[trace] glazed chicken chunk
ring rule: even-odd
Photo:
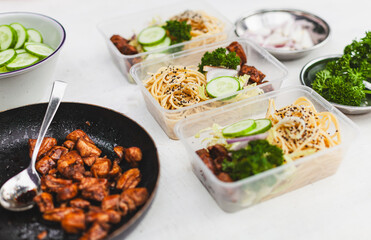
[[[45,137],[42,142],[40,148],[39,153],[38,151],[37,159],[39,159],[45,155],[51,148],[57,144],[57,140],[54,138],[49,137]],[[37,139],[30,139],[28,140],[29,150],[29,155],[31,159],[32,157],[33,151],[35,147]]]
[[[83,174],[85,171],[85,169],[83,165],[84,164],[82,159],[80,155],[79,155],[77,151],[73,150],[73,151],[69,152],[61,157],[58,161],[57,164],[58,164],[57,168],[60,174],[65,177],[69,179],[80,180],[83,178]]]
[[[84,230],[85,228],[85,215],[83,211],[76,211],[67,214],[64,216],[61,222],[62,227],[66,232],[75,234],[80,232]]]
[[[83,178],[80,183],[79,188],[81,191],[83,197],[87,199],[98,201],[102,201],[106,195],[107,196],[109,194],[108,187],[108,183],[107,179],[101,179],[89,177],[87,178]]]
[[[50,193],[44,192],[34,197],[34,201],[35,201],[39,208],[40,212],[44,212],[50,210],[51,210],[54,208],[53,197]]]

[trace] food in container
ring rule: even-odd
[[[255,96],[279,88],[282,80],[286,75],[286,70],[280,63],[262,49],[247,40],[233,39],[222,42],[190,50],[171,57],[166,57],[146,63],[141,63],[132,68],[131,73],[141,89],[149,110],[170,138],[176,138],[173,129],[176,122],[183,118],[247,98]]]
[[[352,122],[329,103],[308,87],[299,86],[274,91],[257,97],[249,101],[244,100],[219,109],[215,109],[201,115],[192,116],[179,122],[176,127],[176,132],[192,157],[192,166],[194,172],[223,210],[231,212],[245,208],[304,186],[329,176],[335,173],[351,140],[357,135],[357,127]]]
[[[233,33],[232,24],[211,6],[202,1],[189,1],[186,3],[180,3],[133,14],[126,15],[102,22],[98,27],[106,40],[110,51],[123,74],[129,78],[128,80],[133,82],[128,73],[130,69],[134,64],[147,60],[152,59],[176,52],[226,39]],[[125,26],[125,22],[131,22],[130,27]],[[132,19],[138,20],[133,22]]]

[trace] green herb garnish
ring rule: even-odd
[[[190,33],[191,29],[191,25],[187,24],[186,21],[169,20],[170,21],[166,21],[166,25],[162,27],[168,31],[169,37],[170,37],[172,42],[171,43],[172,45],[175,44],[190,40],[192,37]]]
[[[366,97],[366,94],[371,94],[371,91],[366,90],[363,81],[371,81],[371,32],[367,32],[365,37],[358,41],[354,41],[345,47],[343,56],[335,61],[328,62],[324,70],[317,72],[315,81],[312,84],[313,89],[326,99],[332,102],[352,106],[360,106]]]
[[[208,66],[225,67],[231,69],[236,69],[237,67],[240,63],[240,57],[237,56],[235,52],[229,52],[227,55],[227,50],[224,48],[218,48],[211,53],[207,52],[205,53],[201,60],[201,62],[198,66],[200,72],[204,73],[203,68],[204,66]]]
[[[284,161],[282,149],[274,145],[269,144],[268,140],[256,140],[249,142],[247,147],[236,151],[232,151],[232,160],[230,161],[224,160],[222,164],[222,170],[230,175],[233,180],[237,180],[245,178],[262,172],[278,166],[282,165]]]

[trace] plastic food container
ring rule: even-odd
[[[183,1],[172,5],[168,5],[156,8],[150,9],[146,11],[120,16],[103,21],[97,26],[104,38],[108,47],[110,53],[115,63],[122,73],[127,78],[129,82],[134,83],[134,82],[129,73],[130,68],[135,64],[146,59],[152,59],[167,53],[172,53],[191,48],[196,47],[226,39],[234,35],[234,25],[210,5],[203,1]],[[119,52],[119,51],[110,40],[112,35],[117,34],[127,39],[130,38],[134,34],[139,34],[141,30],[149,27],[154,20],[160,19],[164,22],[170,18],[185,11],[186,10],[200,10],[220,20],[224,25],[224,31],[220,32],[220,33],[198,38],[178,44],[170,45],[172,46],[151,51],[139,53],[134,55],[125,55]]]
[[[185,51],[169,55],[165,57],[159,58],[152,61],[148,61],[135,65],[130,72],[136,82],[139,86],[141,90],[148,110],[156,120],[168,136],[173,139],[178,139],[173,130],[176,123],[182,119],[198,113],[199,114],[203,112],[229,104],[249,97],[250,91],[256,91],[256,88],[260,88],[265,92],[279,89],[283,81],[287,76],[287,69],[281,63],[265,50],[247,39],[235,38],[232,39]],[[143,83],[149,77],[148,72],[155,73],[161,67],[171,65],[177,65],[188,66],[192,65],[197,66],[201,61],[201,59],[205,52],[214,50],[221,47],[226,47],[234,41],[238,41],[243,47],[247,57],[247,65],[252,65],[262,72],[266,75],[265,80],[270,81],[256,87],[238,91],[238,97],[232,97],[235,93],[208,100],[194,105],[175,110],[168,110],[164,108],[157,102],[146,88]]]
[[[195,115],[183,120],[176,125],[176,133],[181,140],[191,156],[191,162],[193,170],[196,175],[218,204],[224,211],[233,212],[256,204],[294,190],[332,175],[336,172],[352,140],[356,138],[359,133],[358,127],[348,118],[313,90],[307,87],[301,86],[286,88],[258,96],[251,100],[245,100],[207,112],[201,115]],[[298,159],[291,163],[285,164],[253,176],[231,183],[222,182],[210,171],[195,152],[197,150],[206,147],[206,142],[202,142],[202,139],[209,135],[207,131],[201,134],[200,138],[193,137],[201,130],[210,127],[215,123],[224,126],[237,122],[243,119],[253,119],[264,118],[268,107],[269,99],[274,99],[278,109],[291,104],[298,98],[302,96],[308,98],[314,105],[318,112],[328,111],[334,114],[338,120],[342,139],[342,143],[334,147],[323,150],[311,155]]]

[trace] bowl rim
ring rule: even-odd
[[[327,55],[315,58],[306,63],[301,70],[299,76],[301,84],[308,87],[312,89],[312,87],[307,85],[304,80],[304,75],[309,68],[315,64],[323,60],[338,58],[339,58],[344,54],[329,54],[331,55]],[[335,103],[329,101],[331,104],[340,109],[351,110],[363,111],[370,110],[371,108],[371,106],[352,106]]]
[[[58,27],[59,26],[62,33],[62,38],[58,47],[54,50],[52,54],[36,63],[27,67],[12,71],[3,73],[0,73],[0,78],[3,77],[10,77],[30,70],[34,68],[47,61],[58,52],[64,44],[66,37],[66,33],[65,29],[61,23],[55,19],[46,15],[40,13],[30,12],[16,11],[14,12],[8,12],[0,13],[0,17],[6,15],[18,15],[18,14],[22,15],[26,15],[43,18],[45,20],[56,23]]]
[[[332,31],[330,25],[321,17],[316,14],[306,11],[294,8],[263,8],[263,9],[252,11],[250,11],[245,14],[244,14],[235,21],[235,29],[234,31],[237,36],[242,37],[237,32],[237,24],[238,24],[243,20],[258,14],[274,12],[282,12],[295,13],[295,12],[309,15],[319,20],[327,27],[328,31],[326,37],[320,42],[309,48],[300,50],[284,50],[276,48],[270,48],[262,47],[271,53],[274,54],[285,54],[289,55],[293,54],[302,53],[308,52],[316,49],[326,44],[329,40],[332,34]]]

